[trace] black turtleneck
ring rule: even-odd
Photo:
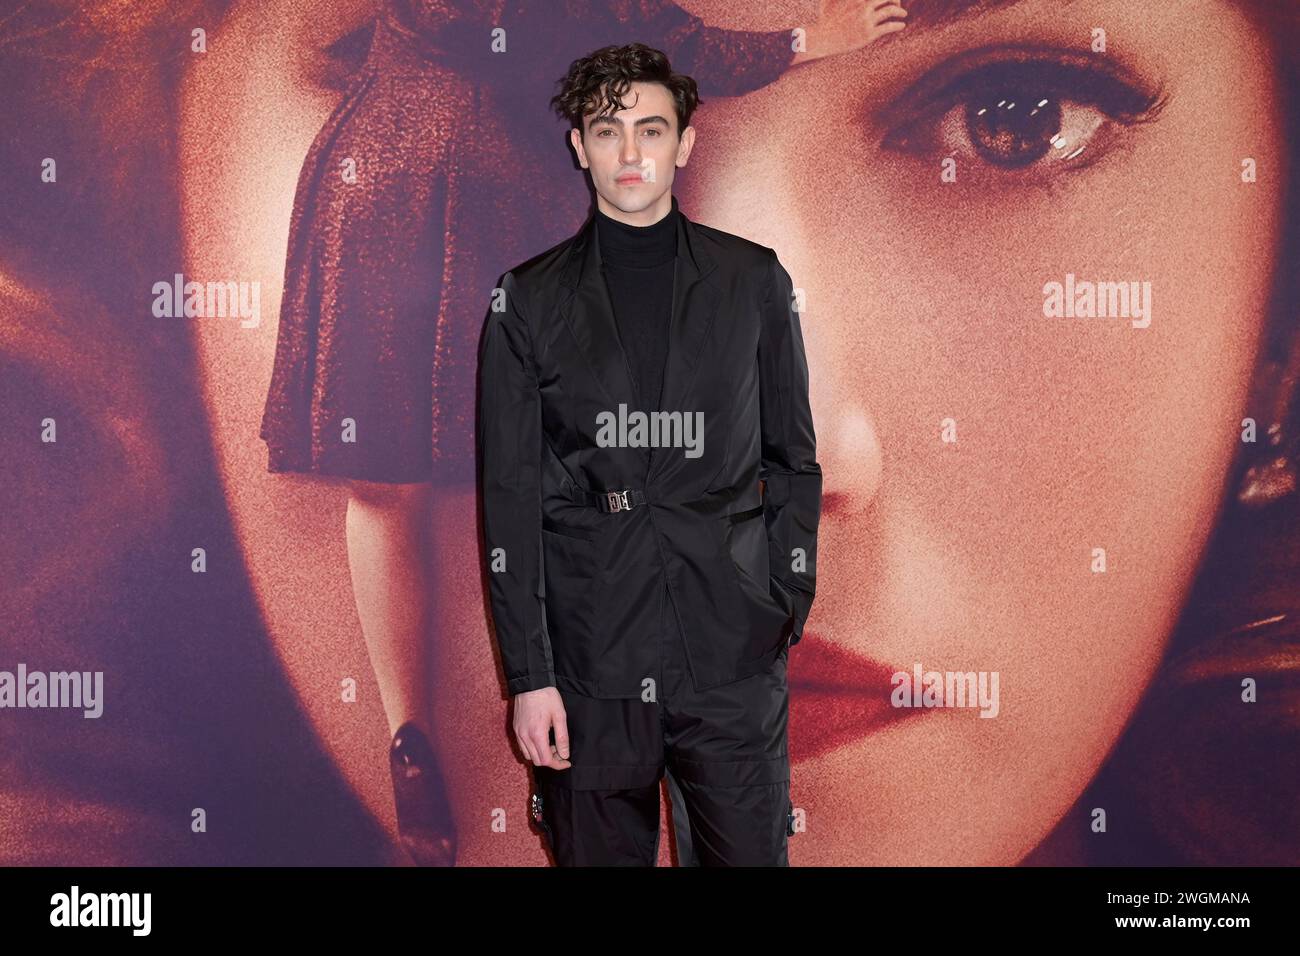
[[[604,276],[613,306],[621,340],[634,380],[640,409],[647,412],[659,410],[671,312],[677,242],[677,202],[674,196],[670,212],[650,226],[634,226],[609,217],[596,208],[595,216]]]

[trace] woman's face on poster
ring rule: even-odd
[[[875,48],[794,71],[772,87],[703,116],[688,196],[700,219],[776,247],[805,296],[803,323],[825,496],[819,539],[818,591],[805,642],[792,648],[792,751],[809,833],[799,863],[1014,863],[1048,834],[1095,774],[1151,681],[1211,530],[1239,435],[1272,276],[1282,174],[1281,107],[1269,55],[1254,27],[1229,3],[1029,2],[928,29],[918,0],[906,30]],[[867,658],[886,666],[870,673],[876,702],[890,693],[892,672],[998,672],[996,707],[911,708],[875,729],[834,727],[860,697],[801,685],[801,669],[858,673]],[[1084,282],[1127,285],[1129,312],[1103,292],[1092,317],[1085,317]],[[1053,283],[1073,292],[1079,308],[1054,313]],[[1087,835],[1089,807],[1072,824]]]
[[[808,828],[791,842],[793,863],[1013,863],[1036,845],[1077,798],[1117,739],[1152,677],[1210,531],[1233,455],[1268,294],[1279,215],[1282,107],[1259,36],[1231,3],[1200,0],[1149,8],[1116,1],[1026,2],[928,29],[918,0],[905,32],[856,54],[816,62],[747,97],[710,103],[695,117],[696,151],[676,190],[693,219],[774,246],[804,296],[803,322],[825,495],[818,552],[818,594],[804,642],[791,649],[793,793]],[[187,270],[204,277],[260,279],[262,328],[210,331],[201,351],[220,463],[255,585],[288,672],[310,705],[311,687],[337,684],[340,653],[354,673],[365,669],[365,650],[351,605],[343,527],[308,496],[286,497],[266,480],[257,426],[270,365],[293,190],[305,151],[338,97],[314,70],[333,39],[319,15],[274,21],[239,3],[221,28],[226,42],[193,68],[183,90],[182,133]],[[978,708],[916,708],[875,728],[853,720],[855,701],[887,702],[893,687],[869,658],[891,671],[997,672],[996,717]],[[470,780],[483,753],[509,753],[494,662],[486,638],[460,644],[477,657],[442,668],[483,699],[446,772]],[[1138,283],[1128,317],[1049,316],[1049,284]],[[383,762],[329,744],[375,812],[387,813]],[[798,686],[815,656],[871,678],[840,694]],[[447,584],[459,625],[486,634],[479,589]],[[346,738],[355,719],[321,705],[312,712],[326,742]],[[321,542],[285,567],[276,556],[287,534]],[[310,608],[294,602],[286,580],[327,582]],[[337,4],[339,24],[366,5]],[[1244,160],[1259,170],[1257,182],[1242,182]],[[1093,51],[1097,27],[1105,30],[1105,53]],[[475,533],[444,518],[451,535]]]

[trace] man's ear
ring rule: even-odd
[[[582,133],[580,129],[576,128],[572,128],[570,132],[570,139],[581,166],[587,168],[587,163],[582,144]]]
[[[687,162],[694,143],[695,131],[693,126],[687,126],[683,131],[680,140],[677,156],[676,166],[680,167],[684,167]]]

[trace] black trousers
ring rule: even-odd
[[[788,701],[786,666],[788,650],[783,650],[767,671],[701,692],[694,691],[686,652],[665,586],[660,592],[659,671],[645,699],[597,699],[560,690],[566,711],[572,767],[562,770],[535,766],[534,818],[548,840],[558,865],[654,866],[658,858],[661,778],[670,771],[687,817],[687,841],[679,840],[679,856],[690,866],[788,866],[787,845],[790,816],[790,769],[787,747]]]

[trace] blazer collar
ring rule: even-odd
[[[708,277],[716,266],[697,225],[681,213],[678,218],[672,309],[660,409],[640,409],[628,361],[620,340],[611,300],[602,274],[598,234],[593,210],[571,243],[559,281],[573,293],[565,297],[559,311],[606,391],[612,413],[624,402],[630,411],[688,411],[685,405],[721,294]],[[650,454],[651,449],[640,449],[649,465],[647,480],[666,456]],[[673,210],[679,212],[676,196],[671,197]]]

